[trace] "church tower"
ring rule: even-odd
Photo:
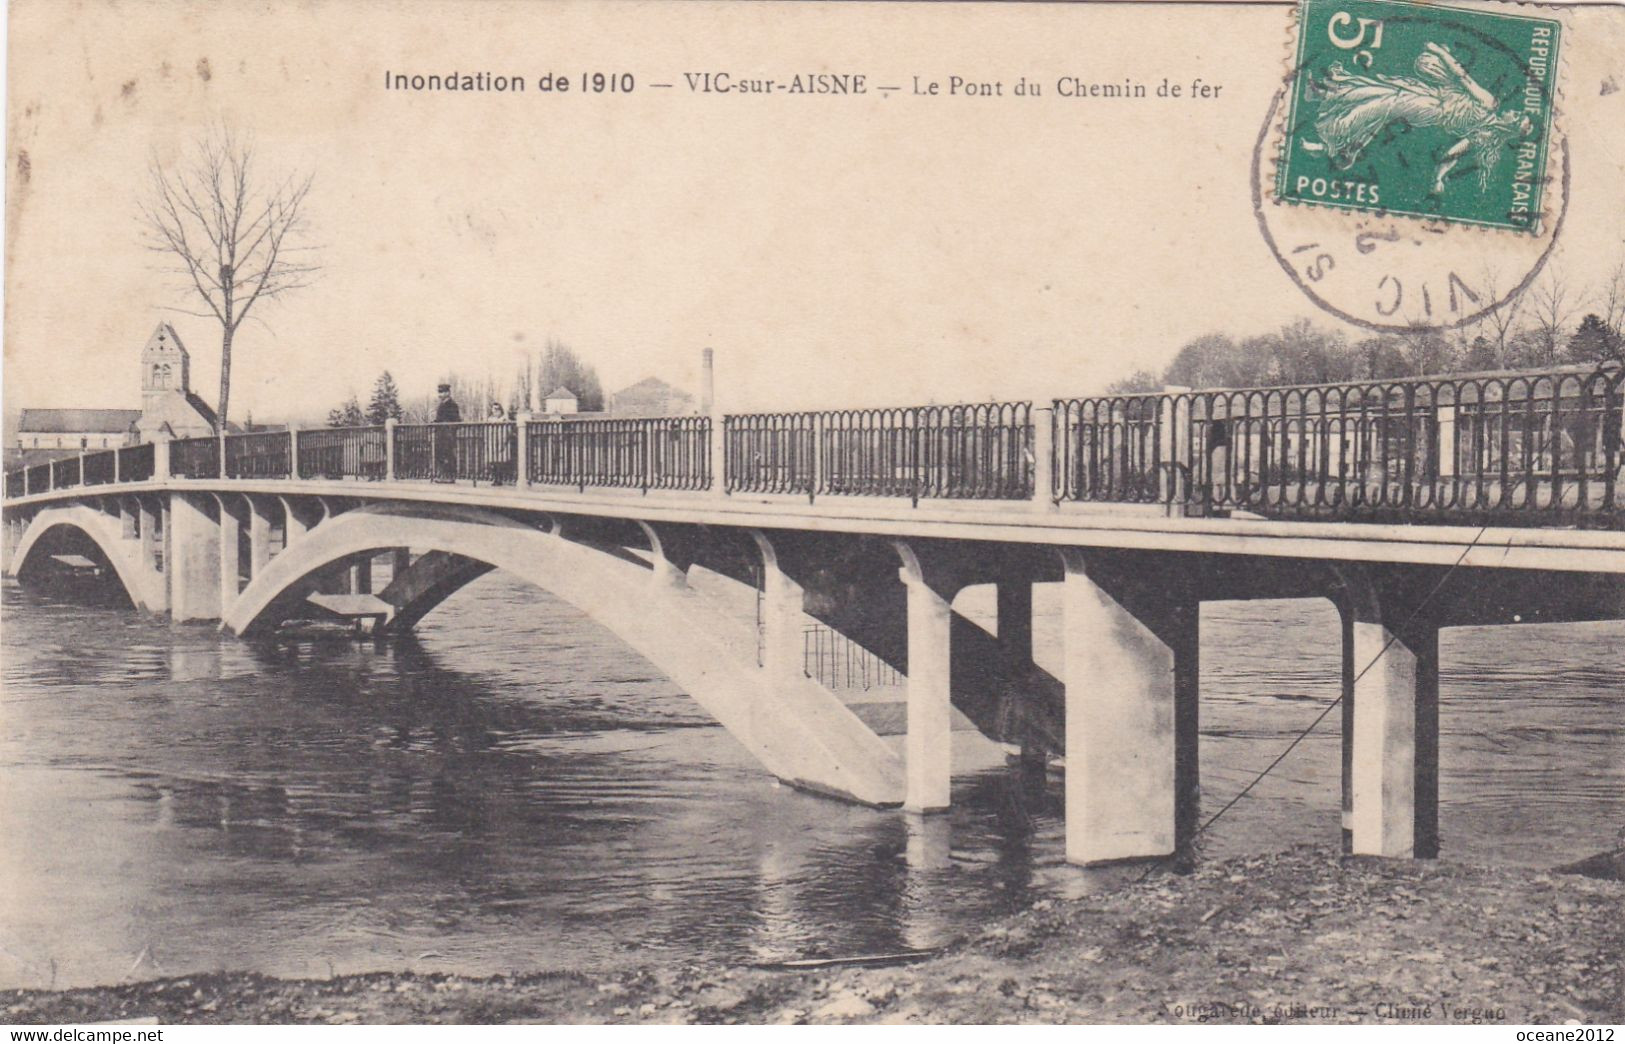
[[[168,322],[159,322],[141,353],[143,413],[150,415],[158,414],[168,392],[179,392],[184,397],[189,391],[189,356],[173,327]]]

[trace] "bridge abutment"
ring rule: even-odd
[[[1066,550],[1063,586],[1066,766],[1065,785],[1066,853],[1069,861],[1085,865],[1170,855],[1194,833],[1196,806],[1196,719],[1199,603],[1168,594],[1166,577],[1097,576],[1094,561],[1082,551]]]

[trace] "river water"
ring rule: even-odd
[[[117,608],[95,608],[7,582],[0,594],[0,987],[88,985],[225,968],[306,977],[389,968],[476,974],[696,960],[742,962],[932,946],[1034,900],[1111,886],[1115,877],[1068,867],[1062,857],[1059,783],[1027,793],[973,735],[956,735],[955,811],[925,820],[844,805],[777,786],[723,730],[648,663],[568,606],[495,573],[471,584],[424,621],[415,640],[384,646],[325,638],[256,645]],[[1619,844],[1625,821],[1625,623],[1448,630],[1442,640],[1441,826],[1445,858],[1549,867]],[[1203,607],[1203,810],[1226,802],[1337,694],[1338,618],[1325,602],[1264,602]],[[1339,716],[1337,711],[1203,839],[1206,857],[1339,839]],[[1036,625],[1042,663],[1059,655],[1054,592],[1039,590]]]

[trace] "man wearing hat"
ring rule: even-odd
[[[437,388],[439,399],[434,419],[435,423],[453,423],[461,421],[460,408],[457,402],[452,398],[450,384],[442,383]]]
[[[434,431],[435,481],[455,481],[457,473],[457,448],[454,430],[438,429]],[[460,405],[452,398],[450,385],[442,382],[437,389],[439,397],[434,419],[435,424],[447,424],[461,422]]]

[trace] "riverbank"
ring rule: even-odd
[[[55,1023],[142,1018],[168,1023],[474,1023],[518,1021],[640,1023],[1164,1022],[1591,1023],[1625,1021],[1625,882],[1501,867],[1340,857],[1324,849],[1303,846],[1289,852],[1211,863],[1186,876],[1159,871],[1117,890],[1074,900],[1046,900],[916,964],[789,971],[700,965],[662,966],[598,975],[567,970],[491,978],[382,973],[313,980],[281,980],[245,973],[199,975],[92,989],[0,992],[0,1022]]]

